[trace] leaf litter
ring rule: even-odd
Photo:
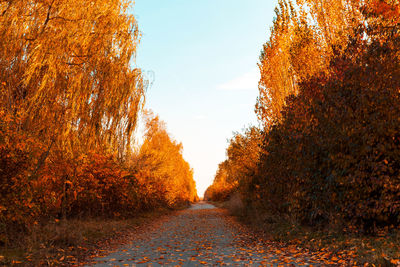
[[[266,240],[238,222],[224,210],[215,207],[211,205],[200,202],[185,210],[180,211],[164,220],[156,221],[145,230],[137,234],[130,242],[118,250],[105,255],[103,250],[93,261],[91,265],[100,267],[105,266],[239,266],[320,266],[355,265],[352,259],[328,253],[322,251],[313,253],[294,245],[287,245],[277,242]]]

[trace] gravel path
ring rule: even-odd
[[[267,245],[250,234],[222,210],[204,202],[200,202],[187,209],[180,212],[164,221],[160,222],[158,226],[154,226],[138,235],[130,244],[106,256],[95,259],[95,266],[199,266],[206,265],[217,266],[222,265],[245,266],[287,266],[309,265],[310,260],[304,260],[304,254],[296,254],[296,250],[288,254],[283,252],[278,248]]]

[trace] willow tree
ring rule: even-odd
[[[129,0],[95,0],[91,1],[73,0],[46,0],[36,1],[26,0],[22,1],[2,0],[0,4],[0,76],[1,89],[0,104],[2,109],[21,118],[18,129],[33,134],[41,139],[50,148],[54,143],[70,151],[74,148],[91,149],[102,147],[109,148],[114,147],[121,156],[129,146],[132,132],[136,126],[137,116],[144,99],[145,84],[140,69],[131,68],[139,40],[140,34],[134,17],[126,12],[131,4]]]

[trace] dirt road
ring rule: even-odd
[[[201,201],[188,209],[184,210],[162,222],[157,227],[151,227],[148,231],[144,231],[132,240],[130,244],[106,256],[95,258],[95,266],[201,266],[205,265],[212,266],[228,265],[239,266],[305,266],[311,264],[315,266],[319,264],[309,259],[302,253],[296,253],[296,249],[291,253],[281,253],[279,247],[269,245],[255,237],[238,224],[222,210]]]

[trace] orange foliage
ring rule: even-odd
[[[385,20],[392,24],[392,23],[396,24],[400,23],[400,3],[397,1],[392,1],[376,0],[372,0],[368,7],[368,11],[372,13],[376,16],[382,17]]]
[[[400,226],[400,135],[400,79],[400,44],[399,1],[376,0],[372,1],[335,1],[299,0],[295,9],[291,1],[280,1],[270,39],[264,46],[260,59],[261,79],[259,85],[260,94],[257,103],[256,110],[263,128],[259,144],[259,157],[253,157],[254,151],[245,146],[240,149],[243,158],[252,159],[253,165],[237,161],[231,152],[237,141],[232,139],[228,150],[228,159],[221,164],[214,183],[207,192],[212,200],[214,194],[224,201],[233,191],[240,191],[245,203],[256,210],[296,221],[311,226],[343,225],[350,229],[360,229],[367,233]],[[241,166],[247,166],[248,170],[243,174]]]
[[[251,127],[245,130],[244,134],[237,133],[231,138],[229,146],[226,153],[227,154],[227,158],[224,162],[220,163],[212,185],[205,191],[205,199],[216,201],[224,201],[229,199],[234,192],[240,191],[245,197],[249,186],[253,183],[252,179],[258,163],[261,151],[260,147],[261,141],[261,134],[259,129],[255,127]]]
[[[146,129],[145,139],[136,158],[136,163],[138,167],[139,176],[153,184],[147,190],[154,190],[154,193],[148,195],[157,195],[161,198],[158,200],[160,204],[163,203],[171,207],[181,205],[186,202],[196,202],[198,199],[193,178],[193,171],[187,162],[183,159],[182,152],[182,144],[178,143],[172,139],[167,132],[164,124],[158,117],[148,113],[146,117]]]
[[[298,83],[322,72],[329,73],[329,64],[335,52],[344,51],[349,40],[358,26],[366,21],[362,15],[361,2],[357,0],[344,1],[340,0],[325,1],[305,0],[297,0],[296,5],[290,0],[279,0],[279,7],[275,9],[276,15],[268,42],[264,45],[261,53],[259,66],[261,77],[259,84],[259,96],[257,100],[256,112],[260,120],[267,128],[281,120],[281,111],[286,103],[285,98],[292,94],[298,94]]]
[[[189,164],[182,159],[181,145],[170,139],[165,130],[149,128],[146,141],[137,155],[134,151],[132,134],[136,128],[138,117],[143,106],[146,83],[139,68],[131,68],[140,36],[134,16],[127,13],[131,5],[129,0],[107,0],[81,1],[57,0],[53,1],[0,1],[0,94],[0,244],[6,243],[16,230],[22,233],[31,229],[32,224],[60,218],[86,216],[127,217],[145,209],[153,209],[162,205],[172,207],[197,200],[196,190]],[[147,156],[156,157],[156,161],[148,161]]]

